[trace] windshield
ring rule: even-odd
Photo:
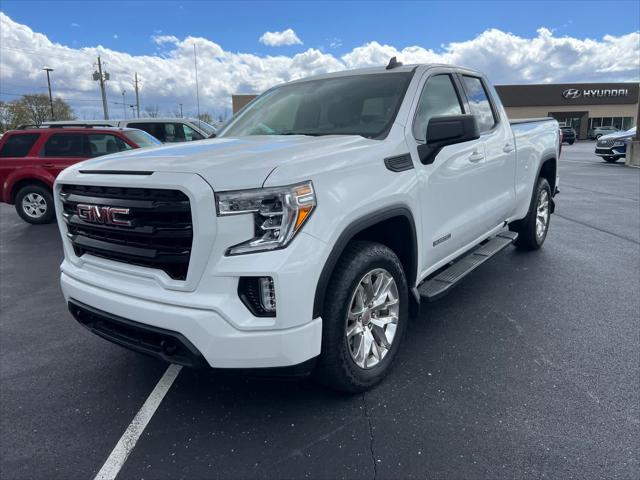
[[[255,135],[359,135],[371,138],[380,136],[391,127],[401,103],[407,87],[412,76],[412,72],[373,74],[340,77],[289,84],[274,88],[256,99],[221,131],[219,137],[237,137]]]
[[[161,145],[162,143],[157,139],[151,135],[144,131],[140,130],[124,130],[124,135],[139,146],[140,148],[145,147]]]
[[[216,133],[216,128],[213,126],[204,121],[195,119],[197,120],[193,120],[193,123],[199,127],[200,129],[204,131],[207,137],[211,136],[214,133]]]

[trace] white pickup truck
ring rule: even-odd
[[[125,152],[79,163],[62,172],[55,186],[58,221],[63,239],[65,258],[61,266],[62,291],[74,317],[91,331],[117,344],[182,365],[227,368],[293,367],[310,371],[326,385],[353,393],[370,387],[384,378],[399,350],[410,316],[416,314],[420,303],[438,298],[472,270],[510,244],[526,250],[538,249],[545,242],[558,184],[559,127],[551,118],[510,123],[496,93],[480,72],[444,65],[401,65],[393,59],[388,66],[328,74],[291,82],[268,90],[242,110],[212,140]]]

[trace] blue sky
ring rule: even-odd
[[[159,33],[183,38],[189,35],[207,37],[227,50],[262,55],[275,53],[289,55],[307,48],[318,48],[340,55],[365,42],[373,40],[399,48],[414,45],[437,49],[443,44],[471,39],[487,29],[495,28],[524,37],[534,36],[538,27],[547,27],[556,35],[583,38],[602,38],[605,34],[632,33],[640,28],[640,2],[575,1],[571,2],[383,2],[218,2],[156,1],[152,2],[48,1],[2,0],[2,10],[14,20],[48,36],[50,40],[75,47],[100,45],[138,55],[154,53],[158,49],[149,37]],[[260,44],[257,39],[266,31],[279,31],[292,27],[305,44],[275,48]]]

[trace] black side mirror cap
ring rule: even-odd
[[[428,125],[426,135],[426,143],[418,145],[418,152],[420,160],[425,165],[433,163],[440,150],[446,146],[474,140],[480,138],[479,128],[476,119],[474,115],[466,114],[468,115],[439,116],[431,118]]]

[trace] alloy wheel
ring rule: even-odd
[[[549,219],[549,195],[547,190],[542,190],[539,195],[536,212],[536,236],[538,240],[541,240],[544,236],[548,227]]]
[[[28,193],[22,200],[22,207],[24,212],[30,217],[35,219],[40,218],[46,213],[47,209],[47,203],[44,197],[37,193]]]
[[[348,347],[351,357],[356,365],[364,369],[370,369],[379,364],[389,352],[393,343],[398,325],[399,309],[398,287],[394,278],[388,271],[378,267],[364,275],[357,285],[351,299],[346,321],[346,336]]]

